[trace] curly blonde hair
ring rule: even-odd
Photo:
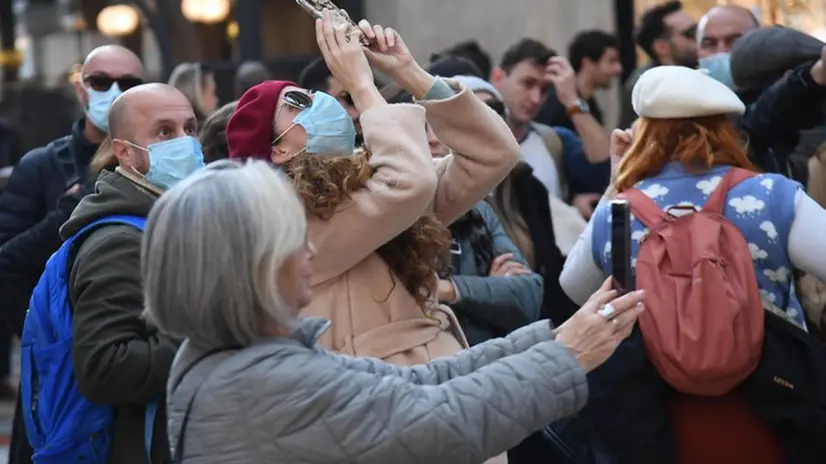
[[[397,278],[423,309],[432,294],[437,274],[447,268],[451,238],[449,231],[432,213],[426,213],[409,228],[379,248],[377,252],[388,265],[392,273],[394,288]],[[330,219],[340,205],[350,200],[352,193],[364,187],[366,183],[374,174],[374,169],[368,162],[371,155],[367,150],[360,150],[352,157],[337,157],[310,155],[300,155],[281,166],[290,178],[303,201],[308,214],[322,220]]]

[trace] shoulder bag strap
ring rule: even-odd
[[[723,177],[719,185],[711,195],[706,203],[703,207],[703,211],[713,212],[722,214],[726,201],[727,195],[731,189],[743,181],[751,177],[756,173],[737,167],[732,167]]]
[[[180,430],[176,442],[172,464],[181,464],[183,461],[184,437],[191,411],[195,400],[200,390],[201,386],[209,381],[210,373],[204,381],[199,382],[187,404],[182,420]],[[180,378],[180,380],[172,391],[178,388],[182,384],[185,377],[198,365],[203,361],[214,355],[224,352],[228,352],[226,348],[220,348],[218,349],[210,350],[199,357],[189,366],[185,369]],[[231,358],[235,351],[231,351],[228,356],[217,364],[213,372],[224,362],[228,359]]]
[[[565,175],[564,162],[564,148],[562,140],[557,132],[552,127],[534,123],[532,127],[540,136],[556,167],[560,183],[564,190],[567,185],[567,179]]]

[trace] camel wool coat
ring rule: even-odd
[[[438,303],[435,298],[437,275],[433,277],[433,296],[426,308],[421,308],[375,250],[412,226],[428,209],[447,225],[469,210],[503,180],[518,161],[518,144],[504,121],[471,92],[456,83],[439,79],[427,97],[438,94],[441,86],[449,98],[377,107],[362,113],[361,118],[366,148],[372,153],[370,162],[376,170],[373,177],[327,221],[311,218],[308,235],[318,250],[314,261],[313,302],[300,313],[304,317],[322,317],[333,323],[319,341],[322,346],[340,354],[375,357],[394,364],[413,365],[426,363],[434,358],[455,354],[468,345],[451,309]],[[455,152],[435,164],[431,158],[425,130],[427,122],[437,137]]]

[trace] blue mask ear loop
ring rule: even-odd
[[[290,126],[272,142],[271,146],[275,146],[288,132],[298,125],[295,121],[291,126]],[[306,147],[293,154],[289,156],[288,161],[293,159],[301,154],[306,152]],[[275,117],[277,120],[277,117],[284,105],[284,103],[282,103],[277,112]]]

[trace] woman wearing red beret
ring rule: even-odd
[[[331,319],[332,326],[319,343],[342,354],[377,357],[396,364],[420,364],[439,356],[455,354],[467,344],[451,310],[438,304],[438,296],[452,293],[450,300],[460,299],[453,288],[438,288],[437,268],[449,253],[450,235],[445,227],[485,197],[510,171],[518,159],[518,145],[504,121],[473,94],[456,84],[432,77],[415,62],[398,33],[361,21],[359,30],[335,26],[327,18],[316,23],[318,44],[332,73],[346,87],[361,115],[365,147],[354,151],[355,130],[350,117],[335,99],[319,91],[313,94],[289,82],[268,81],[250,89],[243,96],[226,128],[230,157],[269,159],[292,179],[303,200],[309,216],[309,238],[318,250],[313,265],[313,301],[301,314]],[[418,104],[388,105],[375,86],[370,64],[392,78],[417,98]],[[429,153],[426,123],[453,152],[435,165]],[[368,49],[359,44],[362,33],[372,44]]]

